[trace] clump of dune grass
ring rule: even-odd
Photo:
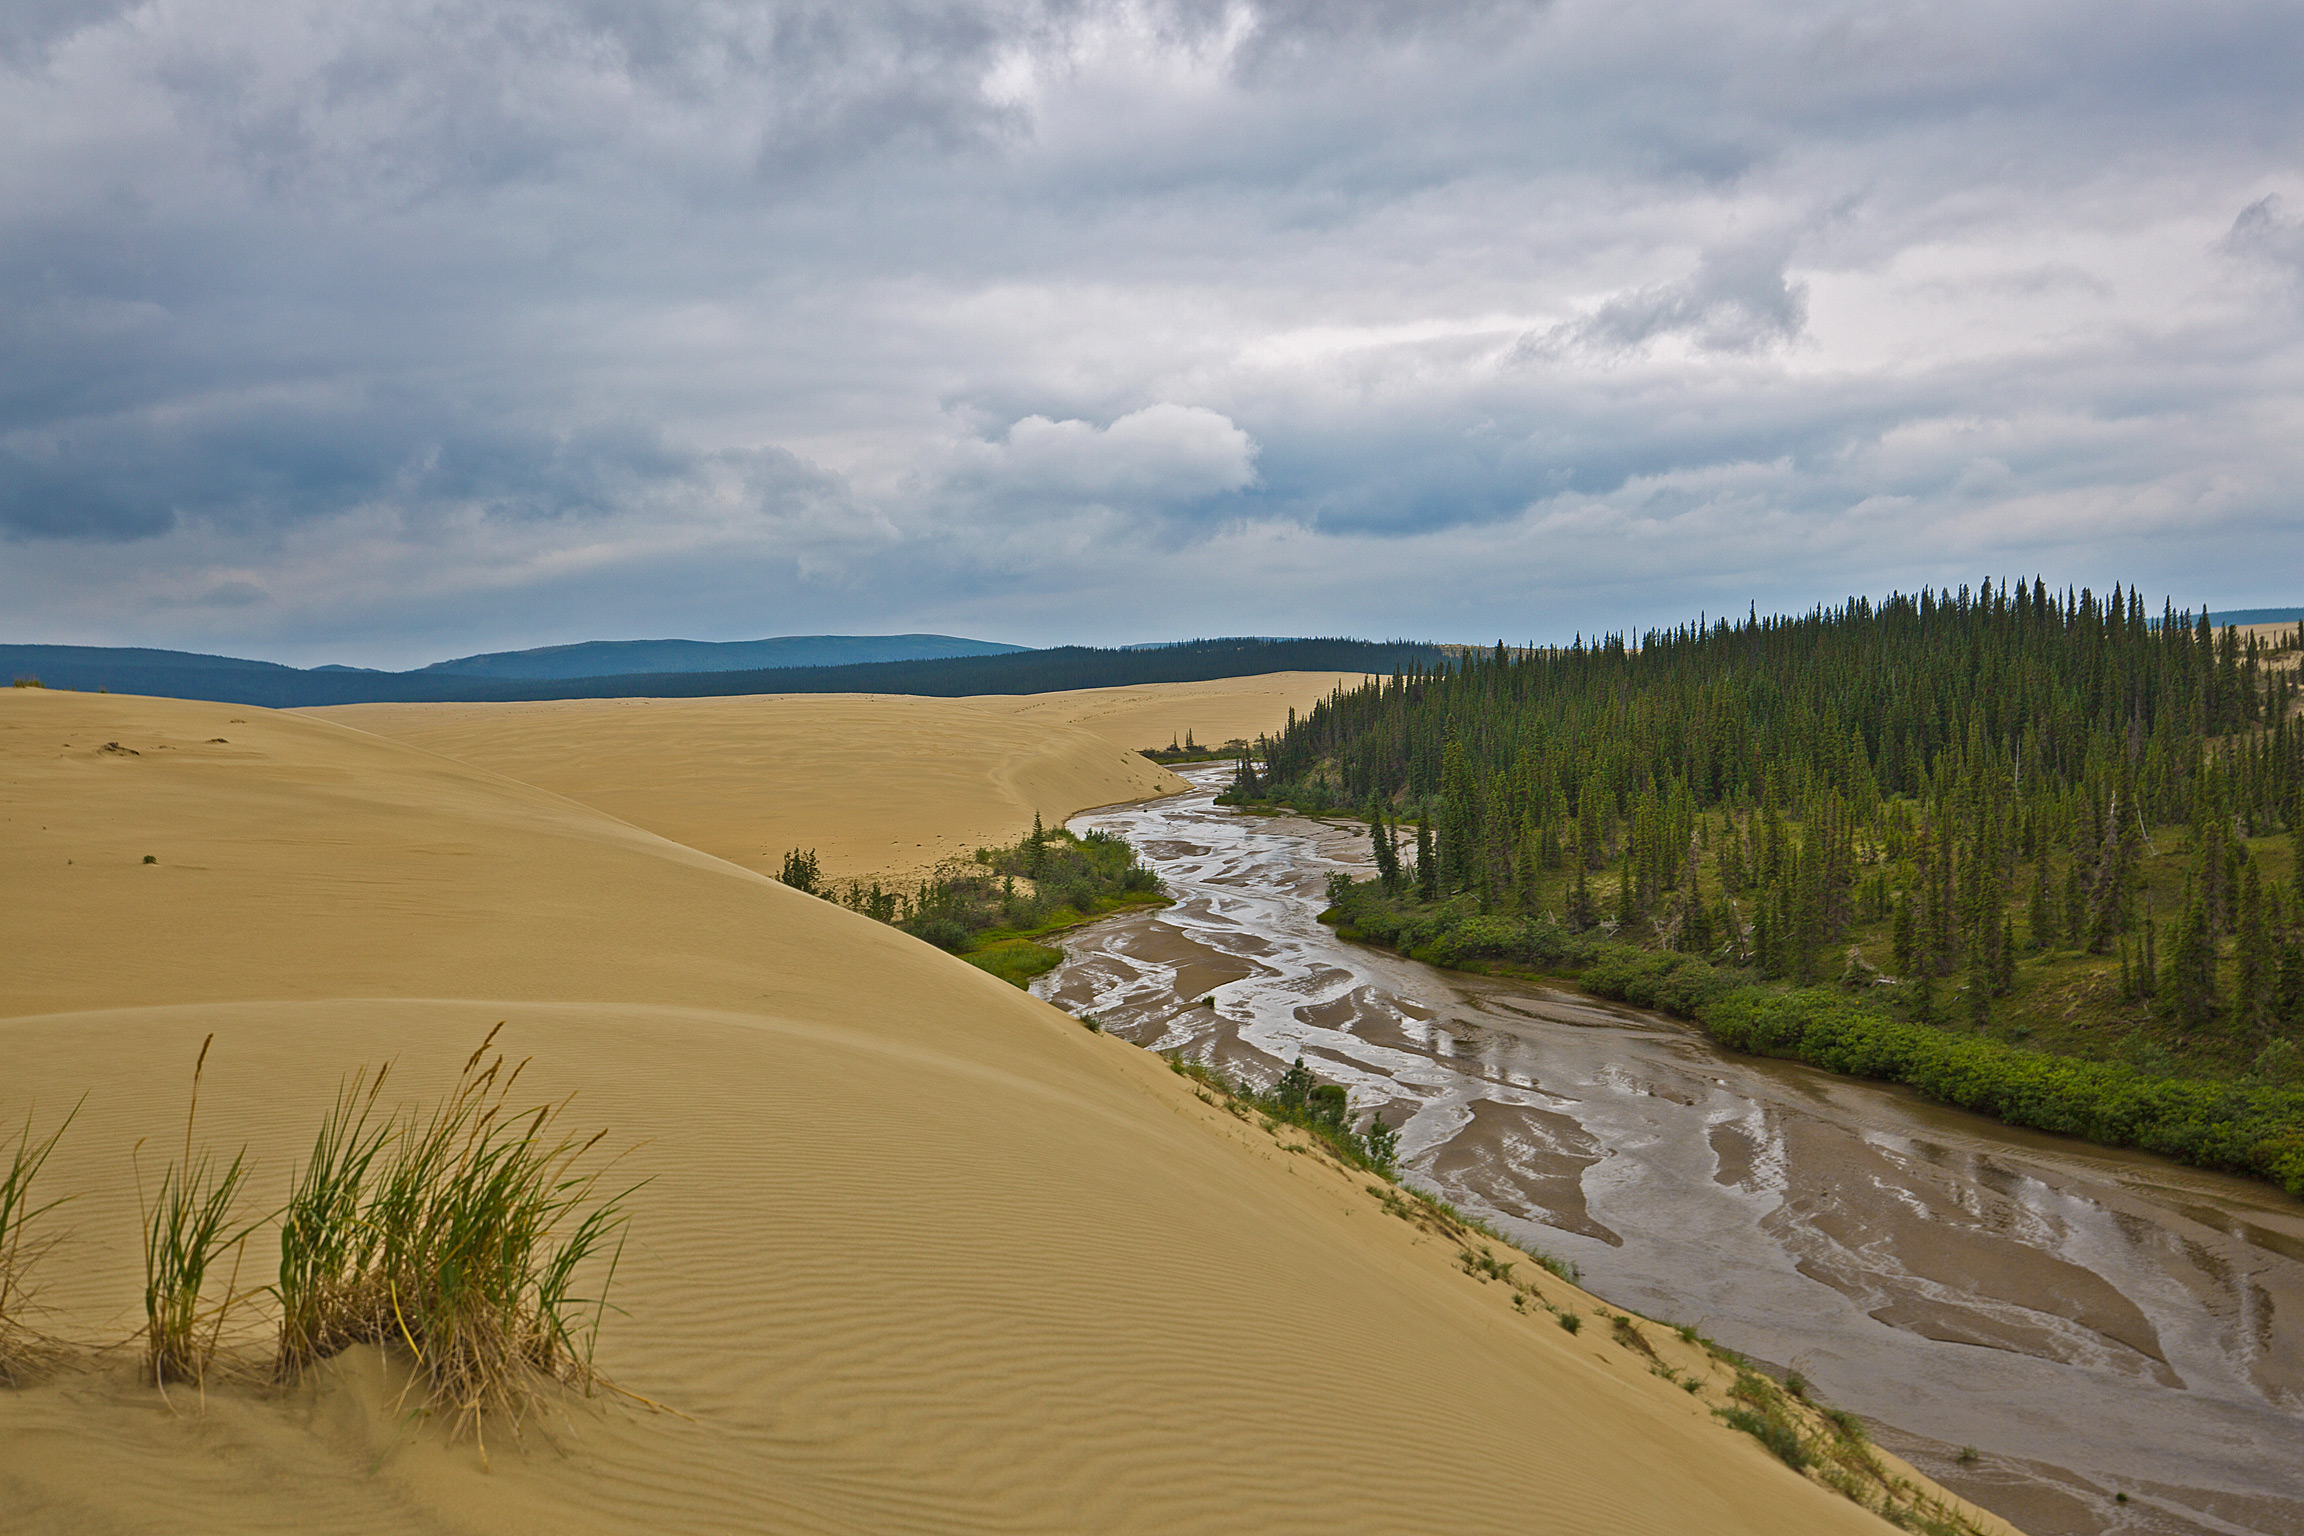
[[[245,1149],[220,1168],[214,1154],[204,1147],[195,1158],[193,1143],[200,1080],[214,1035],[207,1036],[196,1063],[182,1157],[163,1172],[154,1201],[144,1211],[146,1276],[146,1363],[163,1394],[169,1382],[185,1382],[204,1388],[229,1312],[240,1297],[235,1289],[245,1238],[261,1218],[241,1220],[240,1203],[248,1171]],[[228,1252],[234,1258],[220,1295],[210,1297],[210,1278]]]
[[[496,1029],[466,1063],[452,1092],[434,1109],[378,1121],[374,1108],[382,1080],[355,1077],[341,1092],[300,1175],[282,1224],[280,1373],[287,1378],[353,1342],[370,1342],[410,1357],[428,1410],[480,1438],[484,1420],[497,1416],[517,1429],[549,1382],[589,1391],[600,1383],[592,1353],[624,1237],[628,1189],[604,1192],[605,1165],[591,1160],[607,1131],[580,1138],[558,1129],[569,1101],[515,1108],[512,1096],[525,1065],[491,1055]],[[607,1268],[591,1296],[577,1294],[579,1273],[604,1256]]]
[[[60,1234],[36,1232],[32,1225],[69,1196],[37,1201],[32,1188],[61,1137],[79,1111],[77,1105],[46,1137],[35,1139],[29,1109],[4,1170],[0,1170],[0,1382],[16,1387],[53,1358],[56,1348],[27,1321],[34,1301],[29,1272],[59,1239]]]
[[[276,1374],[291,1379],[308,1365],[374,1333],[360,1321],[375,1310],[375,1300],[361,1292],[373,1283],[371,1262],[378,1240],[367,1223],[364,1197],[372,1168],[391,1141],[392,1125],[371,1122],[388,1067],[369,1078],[364,1069],[342,1088],[295,1183],[281,1217],[279,1273],[274,1293],[280,1307]]]

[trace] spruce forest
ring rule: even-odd
[[[1368,818],[1379,878],[1332,884],[1333,918],[1346,931],[1441,963],[1577,976],[1590,989],[1685,1015],[1728,1044],[1895,1080],[2013,1121],[2270,1177],[2304,1193],[2304,879],[2294,848],[2304,817],[2304,723],[2295,719],[2303,629],[2241,632],[2165,603],[2152,615],[2134,590],[2051,592],[2038,579],[1695,625],[1549,650],[1476,652],[1336,692],[1241,762],[1232,801]]]

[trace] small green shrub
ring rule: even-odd
[[[1268,1092],[1237,1081],[1202,1061],[1176,1052],[1164,1055],[1173,1071],[1190,1077],[1222,1094],[1231,1104],[1244,1105],[1260,1113],[1268,1132],[1285,1123],[1301,1128],[1346,1163],[1393,1179],[1399,1132],[1373,1116],[1366,1132],[1355,1133],[1345,1120],[1345,1090],[1330,1084],[1334,1091],[1326,1094],[1300,1056]],[[1459,1225],[1489,1230],[1418,1191],[1414,1198],[1445,1212]]]
[[[779,878],[782,883],[810,895],[824,895],[820,882],[821,871],[817,854],[813,848],[805,850],[795,847],[784,856]]]
[[[1728,1425],[1752,1435],[1789,1467],[1796,1471],[1806,1470],[1812,1459],[1797,1432],[1789,1425],[1774,1416],[1766,1416],[1742,1407],[1733,1406],[1716,1411]]]
[[[1571,1311],[1563,1311],[1558,1316],[1557,1321],[1562,1328],[1571,1334],[1575,1334],[1580,1331],[1583,1321],[1581,1315]]]

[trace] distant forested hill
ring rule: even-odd
[[[2212,624],[2217,627],[2271,624],[2294,624],[2304,620],[2304,608],[2290,607],[2221,611],[2208,615]]]
[[[935,634],[786,636],[752,641],[712,642],[685,640],[596,641],[450,659],[419,669],[422,673],[514,679],[571,679],[613,676],[757,670],[908,661],[1022,652],[1028,647]]]
[[[1211,639],[1151,649],[1112,650],[1080,647],[865,664],[537,679],[475,677],[435,671],[388,673],[329,668],[307,670],[189,653],[50,646],[0,646],[0,670],[51,686],[288,707],[365,702],[480,701],[640,696],[681,697],[800,692],[865,692],[953,696],[1032,693],[1139,683],[1195,681],[1295,670],[1389,673],[1397,668],[1437,665],[1442,653],[1422,643],[1334,639],[1254,640]]]

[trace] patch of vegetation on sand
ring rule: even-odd
[[[570,1100],[524,1105],[512,1097],[525,1067],[493,1051],[500,1023],[466,1062],[448,1096],[429,1109],[379,1110],[387,1071],[358,1071],[343,1085],[281,1207],[255,1209],[246,1149],[226,1159],[195,1140],[200,1087],[215,1035],[201,1045],[181,1148],[164,1167],[142,1214],[145,1262],[143,1369],[158,1390],[185,1383],[204,1393],[214,1380],[290,1382],[353,1344],[371,1344],[410,1363],[423,1410],[479,1442],[488,1421],[518,1428],[552,1385],[588,1392],[605,1385],[592,1361],[627,1223],[625,1202],[639,1185],[612,1190],[602,1184],[616,1160],[596,1155],[608,1132],[578,1135],[558,1129]],[[66,1352],[31,1333],[23,1318],[26,1270],[57,1238],[26,1236],[30,1223],[60,1201],[33,1202],[31,1187],[65,1127],[35,1141],[28,1121],[0,1183],[0,1380],[17,1385],[29,1367],[59,1364]],[[249,1241],[277,1218],[280,1257],[275,1285],[243,1288],[239,1281]],[[240,1346],[247,1332],[230,1321],[273,1305],[276,1347],[265,1363]]]
[[[1158,881],[1123,838],[1097,830],[1079,836],[1065,829],[1046,829],[1036,814],[1032,832],[1008,847],[979,848],[966,858],[951,860],[911,887],[853,880],[840,885],[823,879],[813,850],[794,849],[785,857],[782,882],[909,933],[1020,986],[1062,962],[1062,950],[1033,941],[1115,912],[1167,903]]]
[[[464,1065],[454,1090],[432,1110],[378,1120],[373,1109],[385,1075],[353,1079],[341,1092],[298,1179],[281,1221],[279,1374],[288,1378],[354,1342],[405,1350],[414,1361],[431,1411],[476,1434],[491,1414],[518,1428],[547,1382],[588,1390],[597,1382],[592,1349],[622,1246],[630,1188],[608,1193],[600,1184],[608,1167],[591,1159],[607,1132],[582,1137],[557,1129],[568,1101],[520,1107],[511,1098],[524,1066],[493,1054],[493,1031]],[[596,1257],[606,1261],[597,1296],[578,1296],[575,1276]]]
[[[1181,742],[1173,738],[1167,748],[1139,748],[1139,755],[1162,766],[1177,766],[1238,759],[1250,750],[1249,743],[1243,738],[1234,738],[1220,745],[1199,744],[1188,729]]]
[[[1172,1069],[1211,1090],[1237,1115],[1253,1110],[1271,1126],[1286,1124],[1299,1128],[1344,1163],[1395,1180],[1399,1132],[1374,1114],[1364,1127],[1354,1130],[1347,1092],[1341,1085],[1320,1084],[1300,1057],[1268,1091],[1233,1078],[1207,1063],[1179,1053],[1165,1056]],[[1445,1207],[1417,1194],[1437,1211]]]

